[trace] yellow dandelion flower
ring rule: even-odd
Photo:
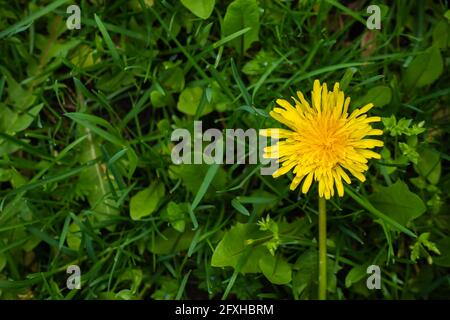
[[[297,92],[298,99],[292,97],[295,102],[295,107],[285,99],[279,99],[275,102],[281,107],[276,107],[269,113],[273,118],[291,129],[267,129],[261,130],[260,135],[277,137],[281,140],[273,146],[266,147],[264,151],[264,158],[277,159],[281,165],[277,171],[273,173],[273,177],[278,177],[292,170],[295,175],[289,189],[294,190],[303,181],[301,192],[307,193],[313,181],[318,181],[318,188],[319,196],[328,199],[334,195],[334,186],[336,187],[338,195],[342,197],[344,193],[343,181],[350,185],[351,181],[348,172],[361,181],[365,181],[364,173],[368,168],[367,161],[371,158],[379,159],[381,155],[369,149],[383,146],[383,141],[367,138],[366,136],[382,135],[382,130],[372,128],[370,123],[380,121],[381,117],[368,117],[366,113],[374,106],[371,102],[359,109],[355,109],[350,115],[348,111],[350,101],[349,97],[345,98],[339,87],[339,83],[335,83],[333,91],[328,91],[326,83],[321,85],[319,81],[315,80],[311,96],[312,104],[308,103],[301,92]]]

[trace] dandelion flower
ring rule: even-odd
[[[302,181],[302,192],[307,193],[313,181],[318,181],[318,188],[319,196],[328,199],[334,195],[335,189],[341,198],[344,194],[343,179],[347,184],[351,183],[349,173],[362,182],[366,181],[363,172],[368,170],[367,160],[371,158],[379,159],[381,155],[369,149],[384,146],[382,141],[365,137],[382,135],[382,130],[372,128],[371,123],[380,121],[381,117],[368,117],[366,113],[373,107],[372,102],[349,114],[350,97],[345,98],[339,87],[339,83],[335,83],[333,91],[328,91],[326,83],[321,85],[319,81],[315,80],[311,96],[312,106],[305,99],[302,92],[297,92],[298,99],[292,97],[295,102],[295,107],[285,99],[279,99],[275,102],[281,107],[276,107],[269,113],[273,118],[291,129],[266,129],[261,131],[261,135],[274,137],[280,139],[277,144],[265,148],[264,158],[277,159],[281,165],[277,171],[273,173],[273,177],[278,177],[292,170],[295,176],[290,186],[290,190],[295,190]]]

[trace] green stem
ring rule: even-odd
[[[318,294],[319,300],[326,300],[327,282],[327,268],[326,264],[327,256],[327,249],[326,244],[327,238],[326,231],[327,233],[326,226],[326,201],[324,197],[319,197],[319,290]]]

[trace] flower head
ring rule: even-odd
[[[335,83],[333,91],[328,91],[326,83],[321,85],[319,81],[315,80],[311,96],[312,106],[305,100],[302,92],[297,92],[298,99],[292,97],[295,102],[295,107],[285,99],[279,99],[275,102],[281,107],[275,107],[269,114],[274,118],[291,129],[267,129],[260,131],[261,135],[276,137],[280,139],[277,144],[265,148],[264,158],[278,159],[281,166],[277,171],[273,173],[273,177],[278,177],[292,170],[295,176],[290,186],[292,191],[302,182],[302,192],[307,193],[313,181],[318,181],[318,188],[319,196],[328,199],[334,195],[334,186],[336,187],[338,195],[342,197],[344,193],[343,179],[347,184],[351,183],[348,172],[362,182],[366,181],[363,173],[368,169],[367,161],[371,158],[379,159],[381,155],[369,149],[383,146],[383,141],[367,138],[365,136],[382,135],[382,130],[372,128],[370,123],[380,121],[381,117],[368,117],[366,113],[373,107],[372,102],[349,114],[348,109],[350,101],[349,97],[345,98],[343,92],[339,88],[339,83]]]

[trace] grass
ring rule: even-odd
[[[24,299],[314,299],[318,295],[314,256],[317,246],[317,187],[306,195],[288,191],[289,177],[275,178],[259,174],[259,165],[173,166],[170,155],[172,145],[169,137],[174,128],[192,128],[194,120],[202,120],[205,128],[263,128],[277,125],[268,115],[277,98],[293,96],[298,89],[309,93],[315,78],[331,83],[339,81],[356,108],[374,87],[385,88],[370,98],[377,100],[373,115],[412,119],[409,128],[424,121],[425,132],[392,134],[394,129],[383,123],[386,150],[381,161],[371,163],[365,184],[354,181],[343,198],[334,198],[328,202],[328,297],[335,299],[420,299],[449,297],[450,226],[448,222],[449,150],[448,143],[449,98],[448,53],[448,12],[444,1],[424,2],[399,1],[382,5],[382,30],[368,30],[365,25],[367,1],[259,1],[259,38],[242,54],[233,45],[250,34],[255,23],[226,36],[220,32],[230,1],[217,1],[211,16],[205,20],[197,17],[177,1],[81,1],[81,30],[66,29],[68,1],[0,1],[0,186],[0,299]],[[377,206],[375,197],[400,180],[425,205],[424,213],[405,222],[387,207]],[[239,253],[236,263],[224,268],[212,266],[212,256],[222,239],[228,239],[239,222],[248,233],[239,236],[255,240],[248,254]],[[271,245],[276,247],[277,256],[289,266],[283,271],[272,270],[283,280],[291,274],[291,280],[281,284],[263,272],[242,273],[250,264],[258,265],[256,254]],[[130,200],[154,183],[163,186],[163,194],[145,204],[155,203],[155,210],[137,222],[130,217]],[[201,87],[201,95],[192,99],[193,114],[182,112],[177,106],[182,92],[191,87]],[[366,289],[366,267],[371,264],[381,265],[382,290]],[[79,264],[82,274],[80,291],[66,289],[67,266]],[[270,215],[269,231],[257,230],[257,222]],[[442,57],[443,73],[436,64],[434,49]],[[177,205],[172,219],[167,209],[171,201]],[[429,232],[431,245],[416,238]],[[242,240],[232,239],[233,246],[240,247]],[[429,82],[420,87],[413,78]],[[413,246],[419,256],[412,257]],[[428,63],[425,71],[418,67]]]

